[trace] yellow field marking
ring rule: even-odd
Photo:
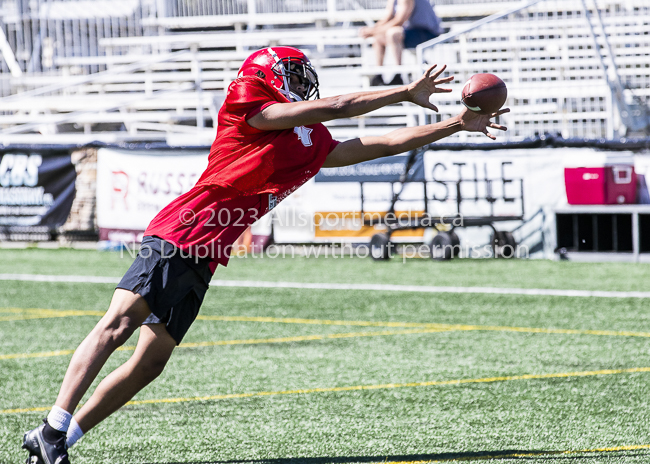
[[[412,387],[441,386],[480,383],[488,383],[519,380],[532,380],[556,378],[579,377],[620,374],[625,373],[650,372],[650,367],[638,368],[560,373],[542,374],[532,374],[513,376],[505,376],[471,379],[461,379],[442,381],[432,381],[401,383],[331,387],[277,391],[269,391],[196,397],[182,398],[174,398],[143,400],[127,402],[128,405],[189,402],[270,396],[300,394],[322,393],[388,389]]]
[[[465,456],[442,458],[436,458],[423,460],[405,461],[379,461],[375,464],[385,463],[394,464],[421,464],[433,462],[477,461],[482,460],[521,458],[550,455],[566,455],[590,453],[595,453],[642,450],[650,449],[650,443],[643,445],[633,445],[614,447],[574,450],[562,450],[536,451],[524,453],[512,453],[494,454],[478,456]]]
[[[321,335],[311,335],[287,337],[282,337],[262,339],[232,340],[191,343],[183,343],[178,347],[199,347],[227,345],[250,344],[278,343],[295,342],[317,340],[380,336],[440,332],[445,331],[437,328],[422,328],[420,329],[390,331],[364,332],[341,333],[337,333]]]
[[[199,315],[196,319],[233,322],[260,322],[277,323],[300,324],[329,325],[367,326],[384,327],[422,327],[428,325],[423,323],[399,322],[362,321],[348,320],[333,320],[317,319],[295,318],[262,317],[250,316],[219,316]]]
[[[0,360],[14,359],[35,358],[53,357],[69,355],[73,354],[75,350],[58,350],[56,351],[45,352],[29,353],[22,353],[12,354],[0,355]]]
[[[618,336],[650,337],[650,332],[598,330],[562,329],[544,328],[499,326],[428,323],[366,321],[314,319],[240,316],[207,316],[199,315],[197,319],[205,320],[239,322],[259,322],[276,323],[299,324],[333,325],[388,327],[418,327],[437,328],[443,331],[497,331],[535,333],[572,334],[585,335]]]
[[[587,335],[612,336],[650,337],[650,332],[621,331],[601,330],[560,329],[546,328],[518,327],[500,326],[465,325],[459,324],[425,324],[429,327],[437,327],[441,329],[445,329],[451,331],[499,331],[512,332],[535,333],[564,334]]]
[[[52,405],[47,407],[25,408],[12,409],[0,410],[0,414],[14,414],[32,412],[46,411],[50,411],[52,409]]]
[[[650,337],[650,332],[598,330],[564,329],[504,326],[429,323],[378,321],[336,320],[297,318],[260,317],[252,316],[220,316],[198,315],[197,320],[206,320],[230,322],[255,322],[278,323],[320,325],[360,326],[375,327],[402,327],[439,329],[439,331],[491,331],[562,334],[612,336]],[[41,318],[82,316],[104,316],[104,311],[80,310],[23,309],[17,308],[1,308],[0,312],[6,312],[22,314],[17,316],[0,317],[0,321],[7,320],[17,320]]]
[[[4,313],[17,314],[13,316],[0,316],[0,321],[10,321],[36,319],[47,318],[54,318],[80,316],[102,316],[106,313],[102,311],[80,310],[58,310],[34,308],[0,308],[0,313]]]
[[[314,388],[278,391],[269,391],[190,397],[169,398],[129,401],[126,405],[136,405],[191,402],[246,398],[284,395],[305,394],[373,390],[415,387],[443,386],[525,380],[537,380],[559,378],[584,377],[633,373],[643,373],[650,372],[650,366],[624,369],[608,369],[593,371],[580,371],[560,373],[538,374],[530,374],[469,379],[461,379],[437,381],[429,381],[385,384]],[[48,410],[49,408],[39,407],[35,408],[12,409],[0,410],[0,414],[7,414]]]
[[[204,320],[238,322],[253,322],[326,325],[381,327],[406,327],[420,330],[391,332],[359,332],[344,334],[312,335],[261,339],[229,340],[224,341],[202,342],[191,344],[181,344],[180,347],[189,347],[294,342],[316,340],[370,336],[459,331],[490,331],[513,332],[609,336],[650,337],[650,333],[644,332],[600,330],[560,329],[525,327],[497,326],[455,324],[367,321],[294,318],[258,317],[250,316],[205,316],[199,315],[197,319]],[[40,318],[84,316],[103,316],[104,312],[88,310],[66,310],[1,308],[0,312],[22,314],[18,316],[0,317],[0,321],[7,320],[22,320]],[[0,356],[0,360],[11,359],[34,358],[61,356],[72,354],[74,350],[59,350],[48,352],[7,354]],[[136,347],[120,347],[119,351],[132,351]]]
[[[47,318],[58,317],[56,316],[32,315],[30,315],[32,316],[26,315],[22,316],[8,316],[0,317],[0,322],[13,321],[19,321],[35,319],[42,319]],[[63,317],[64,316],[57,316],[59,317]]]
[[[388,330],[372,332],[337,333],[320,335],[311,335],[257,339],[226,340],[186,343],[181,343],[177,348],[189,348],[234,345],[276,343],[299,342],[306,341],[347,338],[397,335],[440,332],[445,331],[437,328],[415,328],[417,329],[394,330]],[[69,355],[74,353],[74,350],[60,350],[58,351],[31,353],[23,353],[0,355],[0,360],[49,357]],[[131,351],[135,350],[135,346],[123,346],[116,349],[119,351]]]
[[[16,359],[35,358],[42,358],[49,357],[64,356],[73,354],[76,350],[58,350],[54,351],[47,352],[25,353],[18,353],[12,354],[0,355],[0,360]],[[136,346],[123,346],[117,348],[116,351],[134,351]]]

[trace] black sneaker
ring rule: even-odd
[[[396,74],[391,81],[387,84],[385,85],[389,86],[393,86],[404,85],[404,83],[401,74]]]
[[[24,436],[22,448],[27,450],[30,454],[27,460],[27,464],[70,464],[67,451],[65,432],[62,437],[53,443],[46,441],[43,436],[43,429],[48,426],[46,418],[44,424],[24,434]]]
[[[384,86],[385,84],[383,80],[382,75],[374,75],[370,81],[370,86]]]

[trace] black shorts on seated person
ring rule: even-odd
[[[209,266],[210,258],[196,259],[192,257],[182,256],[180,250],[176,246],[157,237],[144,237],[137,257],[116,288],[128,290],[141,295],[147,303],[152,313],[142,324],[164,323],[167,330],[178,345],[197,316],[212,275]]]
[[[416,48],[420,44],[427,41],[437,37],[437,35],[426,29],[415,28],[413,29],[405,29],[404,34],[404,48],[409,49]]]

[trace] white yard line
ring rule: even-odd
[[[610,298],[650,298],[650,292],[590,291],[584,290],[540,289],[477,287],[425,286],[407,285],[373,284],[313,283],[285,282],[220,280],[214,279],[210,286],[223,287],[312,289],[319,290],[353,290],[426,293],[462,293],[542,296],[583,297]],[[0,274],[0,281],[66,282],[73,283],[97,283],[114,284],[119,282],[121,278],[113,277],[91,276],[70,276],[19,274]]]

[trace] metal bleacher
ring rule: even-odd
[[[462,27],[417,48],[421,60],[445,62],[460,84],[476,72],[492,72],[503,78],[508,85],[508,104],[513,112],[503,118],[510,129],[510,137],[516,139],[549,133],[574,138],[608,139],[630,135],[636,130],[646,134],[650,127],[648,113],[650,98],[650,3],[643,1],[611,2],[568,1],[532,1],[534,5],[462,33],[470,27]],[[459,109],[453,93],[449,100],[439,106],[442,116],[455,113]],[[645,120],[640,130],[625,114],[634,101],[636,110],[646,113],[637,116],[637,120]],[[597,23],[596,3],[599,7],[606,36],[591,29],[590,23]],[[611,86],[618,80],[623,88],[622,101],[617,101]]]
[[[593,0],[584,5],[582,1],[436,1],[436,12],[441,16],[448,33],[405,54],[404,66],[373,67],[370,42],[358,38],[358,27],[382,17],[385,0],[243,0],[93,0],[46,2],[42,0],[0,0],[0,49],[4,58],[0,63],[0,144],[23,143],[70,143],[138,141],[164,141],[173,145],[210,145],[215,135],[213,124],[228,85],[235,77],[240,64],[251,51],[268,45],[293,45],[306,50],[320,74],[322,97],[367,89],[370,75],[399,72],[406,77],[419,75],[426,63],[446,63],[456,77],[451,94],[438,94],[435,101],[441,112],[436,115],[409,104],[394,105],[361,117],[327,123],[336,139],[344,139],[442,119],[460,111],[459,92],[470,74],[493,71],[507,82],[512,113],[501,118],[510,129],[501,140],[517,140],[549,132],[567,137],[610,138],[631,134],[628,113],[647,111],[650,92],[650,5],[647,0],[601,0],[597,2],[605,32],[593,27],[597,11]],[[455,141],[485,141],[473,135],[459,134]],[[622,85],[617,95],[614,82]]]

